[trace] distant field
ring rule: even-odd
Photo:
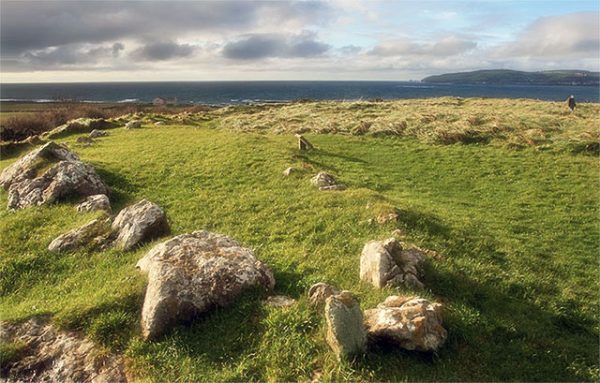
[[[83,250],[72,254],[52,254],[45,249],[53,238],[90,220],[94,214],[74,215],[74,202],[13,212],[6,211],[7,192],[0,192],[0,319],[15,320],[48,313],[58,325],[84,333],[106,349],[126,355],[131,376],[154,381],[308,381],[319,376],[326,381],[599,381],[599,305],[598,160],[593,151],[576,150],[578,143],[597,143],[600,106],[584,104],[572,116],[563,104],[531,101],[462,100],[448,98],[388,103],[312,103],[265,107],[234,107],[190,114],[185,122],[170,121],[164,127],[151,124],[152,119],[166,117],[147,115],[141,130],[114,129],[91,146],[77,146],[75,134],[61,140],[94,165],[112,190],[113,211],[145,197],[165,208],[174,235],[204,229],[229,235],[255,250],[258,258],[272,266],[277,280],[276,293],[299,298],[299,303],[287,310],[267,306],[259,293],[249,293],[233,306],[210,313],[188,326],[179,326],[161,340],[147,343],[140,340],[139,317],[146,279],[133,266],[158,240],[132,252]],[[322,313],[309,307],[305,292],[312,283],[326,281],[357,293],[363,309],[372,308],[396,290],[376,290],[358,280],[360,250],[367,240],[386,238],[398,227],[410,242],[441,253],[428,263],[423,296],[445,304],[444,319],[450,337],[437,355],[412,353],[392,347],[378,348],[356,363],[338,363],[324,340],[325,323]],[[309,178],[321,169],[331,172],[350,188],[342,192],[320,192],[309,184]],[[399,209],[399,223],[368,224],[379,209]],[[318,149],[299,153],[292,133],[301,130]],[[287,179],[280,173],[290,165],[303,170]],[[11,155],[0,160],[0,170],[17,159]],[[531,129],[540,135],[538,140],[525,135]]]

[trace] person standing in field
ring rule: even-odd
[[[571,95],[567,100],[568,107],[570,108],[571,112],[572,113],[573,113],[576,105],[575,99],[573,95]]]

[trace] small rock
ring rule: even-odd
[[[141,121],[137,120],[132,120],[128,122],[127,122],[125,126],[126,129],[134,129],[141,128],[142,124],[141,125]]]
[[[76,143],[89,145],[93,143],[94,141],[93,139],[87,136],[82,136],[77,138]]]
[[[137,263],[137,267],[148,274],[148,285],[142,311],[142,335],[146,338],[154,338],[166,332],[173,324],[183,321],[187,321],[215,306],[226,306],[236,299],[246,289],[259,286],[271,290],[276,283],[271,271],[267,266],[255,258],[253,252],[227,236],[203,231],[197,231],[190,234],[183,234],[155,246]]]
[[[74,229],[54,239],[48,246],[48,250],[52,252],[63,252],[72,251],[92,243],[99,244],[105,240],[110,233],[110,219],[106,218],[97,218],[79,228]]]
[[[93,195],[86,198],[86,200],[79,204],[76,208],[78,212],[104,211],[110,214],[111,212],[111,207],[109,199],[105,194],[96,194],[98,195]]]
[[[311,183],[315,186],[320,187],[336,185],[338,183],[337,182],[334,176],[325,172],[320,172],[311,179]]]
[[[162,121],[158,121],[154,123],[154,125],[159,126],[165,125],[166,124]]]
[[[81,382],[114,383],[127,382],[123,360],[119,357],[98,348],[90,341],[73,333],[59,330],[39,317],[16,323],[0,322],[0,341],[4,344],[18,344],[22,346],[22,350],[16,360],[2,361],[0,380],[8,382]]]
[[[367,339],[365,329],[363,323],[363,317],[359,303],[350,291],[342,291],[341,293],[328,297],[326,301],[325,310],[325,315],[328,328],[326,338],[329,345],[339,358],[337,359],[348,359],[355,355],[361,354],[366,351]]]
[[[442,304],[432,303],[425,299],[394,296],[390,296],[375,309],[365,310],[365,324],[370,340],[375,342],[381,339],[392,342],[407,350],[428,351],[437,351],[447,338],[447,332],[442,325]]]
[[[290,297],[284,296],[271,296],[267,298],[267,304],[274,307],[289,307],[295,304],[296,300]]]
[[[339,293],[339,291],[332,286],[322,282],[314,284],[309,288],[308,293],[309,299],[311,304],[315,306],[319,306],[325,304],[328,297]]]
[[[283,171],[283,175],[286,176],[290,176],[292,172],[295,172],[296,170],[296,169],[292,167],[289,167]]]
[[[164,234],[168,234],[170,230],[165,214],[159,206],[145,199],[135,204],[127,207],[120,211],[112,223],[112,230],[118,232],[117,237],[115,241],[115,245],[123,250],[129,250],[142,242],[156,238]]]
[[[415,288],[419,289],[424,287],[419,278],[422,276],[425,257],[424,253],[418,248],[413,248],[403,249],[402,244],[396,238],[390,238],[384,241],[372,241],[367,243],[362,250],[360,261],[360,276],[361,280],[371,283],[374,287],[379,288],[386,286],[396,287],[402,285],[411,288]]]
[[[396,222],[399,218],[398,214],[394,212],[395,213],[385,213],[381,214],[376,217],[376,222],[379,224],[386,224],[390,222]]]
[[[108,136],[108,132],[104,130],[93,129],[89,135],[90,138],[97,138],[101,137]]]

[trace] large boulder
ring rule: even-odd
[[[135,246],[144,242],[158,237],[164,234],[168,234],[170,230],[164,211],[157,205],[145,199],[135,204],[127,207],[121,210],[115,218],[112,224],[112,228],[114,232],[118,233],[114,245],[124,250],[129,250]]]
[[[356,355],[366,352],[367,340],[366,332],[363,323],[363,317],[358,300],[348,291],[343,291],[338,294],[328,297],[325,306],[325,314],[327,325],[327,333],[326,338],[327,342],[339,359],[348,359]]]
[[[64,146],[59,145],[54,142],[49,142],[44,145],[30,152],[3,170],[0,176],[0,185],[7,191],[12,183],[16,182],[22,179],[28,179],[35,178],[38,170],[46,164],[62,161],[80,161],[79,157]]]
[[[252,287],[261,287],[270,290],[274,287],[275,281],[271,270],[256,258],[251,250],[243,247],[236,241],[226,236],[205,231],[197,231],[190,234],[183,234],[155,246],[137,263],[137,267],[148,274],[148,285],[142,311],[142,335],[146,338],[154,338],[164,333],[175,323],[189,320],[200,313],[204,312],[215,306],[226,306],[236,299],[245,290]]]
[[[365,323],[370,341],[376,342],[382,340],[393,343],[407,350],[428,351],[436,351],[445,341],[448,333],[442,325],[442,304],[432,303],[425,299],[409,297],[390,296],[375,309],[365,310]]]
[[[88,133],[94,130],[99,129],[104,129],[111,127],[112,123],[106,119],[100,118],[93,119],[91,118],[79,118],[70,121],[48,132],[43,135],[44,137],[49,139],[58,138],[69,134],[78,133]]]
[[[107,195],[103,194],[93,195],[88,197],[75,208],[79,212],[106,211],[104,212],[111,213],[111,208],[110,201]]]
[[[72,251],[83,246],[94,243],[98,245],[102,244],[109,236],[111,228],[109,218],[99,218],[93,220],[81,227],[70,231],[54,239],[48,246],[48,250],[54,252],[63,252]]]
[[[424,287],[420,279],[423,273],[425,258],[424,252],[417,248],[410,248],[404,249],[402,243],[393,237],[383,241],[371,241],[365,244],[361,254],[360,263],[360,278],[364,281],[370,283],[376,288],[405,286],[411,288],[420,289]]]
[[[17,356],[8,360],[3,360],[0,366],[0,381],[7,382],[53,382],[112,383],[127,382],[123,360],[119,357],[97,348],[92,342],[73,333],[58,330],[41,318],[34,318],[23,322],[15,323],[0,323],[0,341],[4,344],[18,344],[20,350]]]

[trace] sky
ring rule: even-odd
[[[281,1],[55,1],[1,0],[0,5],[0,82],[184,81],[251,80],[419,80],[428,75],[484,69],[512,69],[529,71],[563,69],[600,70],[600,0],[470,1],[341,0]]]

